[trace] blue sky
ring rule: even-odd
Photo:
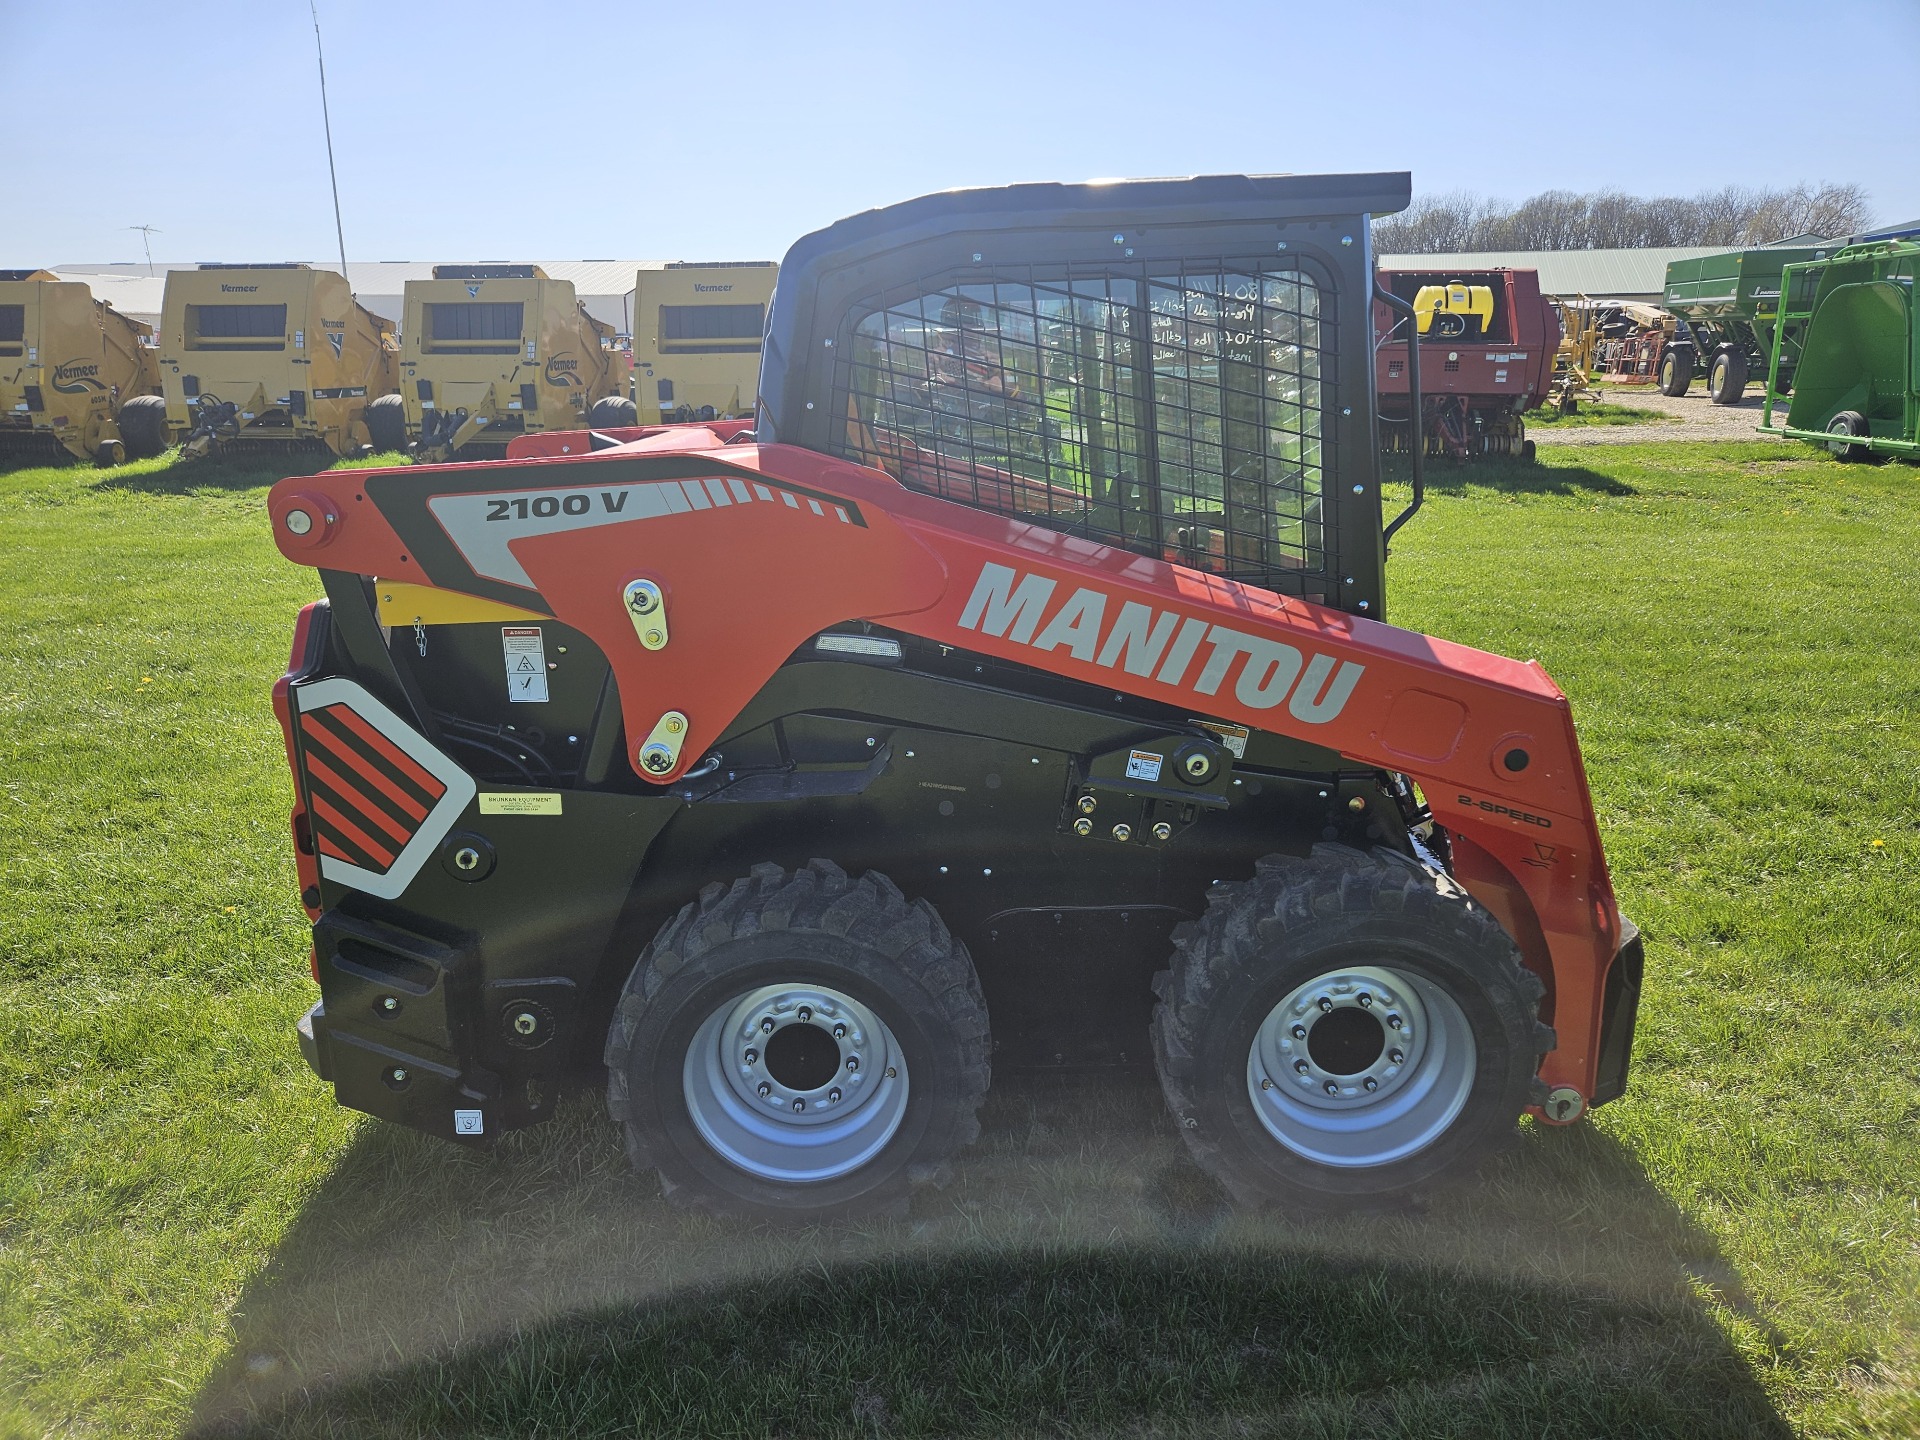
[[[776,258],[797,235],[860,209],[951,186],[1033,180],[1250,171],[1412,170],[1416,192],[1470,188],[1515,201],[1547,187],[1683,194],[1727,184],[1859,181],[1882,222],[1919,217],[1920,1],[1616,0],[1600,5],[1385,0],[1065,4],[984,0],[692,5],[405,0],[320,0],[350,259]],[[139,259],[142,222],[160,260],[326,258],[336,251],[306,0],[59,6],[0,0],[0,116],[12,155],[0,193],[0,265]]]

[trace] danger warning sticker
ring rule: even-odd
[[[1157,753],[1132,749],[1129,753],[1125,774],[1127,778],[1152,782],[1159,781],[1164,757]]]
[[[537,627],[502,627],[504,659],[510,702],[546,702],[549,698],[547,665],[541,628]]]

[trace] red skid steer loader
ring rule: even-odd
[[[885,1204],[949,1173],[997,1068],[1153,1059],[1176,1123],[1196,1158],[1242,1203],[1377,1204],[1467,1166],[1527,1113],[1564,1125],[1624,1091],[1643,956],[1615,905],[1567,701],[1541,669],[1386,624],[1385,543],[1421,502],[1417,435],[1412,505],[1383,524],[1371,355],[1375,289],[1367,216],[1405,207],[1406,174],[1014,186],[934,195],[854,217],[799,240],[779,269],[753,420],[523,437],[496,463],[335,472],[277,484],[270,523],[287,558],[319,569],[327,598],[303,611],[277,701],[298,797],[292,821],[321,997],[298,1027],[306,1058],[344,1104],[472,1146],[547,1117],[560,1086],[600,1076],[632,1157],[683,1204],[800,1219]]]

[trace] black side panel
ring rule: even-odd
[[[1644,948],[1639,929],[1629,921],[1623,921],[1627,933],[1608,973],[1603,999],[1603,1013],[1595,1089],[1590,1105],[1597,1107],[1621,1096],[1626,1090],[1638,1004],[1643,981]]]

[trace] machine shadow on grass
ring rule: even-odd
[[[149,495],[181,496],[210,491],[243,491],[266,487],[283,478],[319,473],[341,463],[329,450],[317,446],[310,448],[273,447],[184,460],[175,449],[152,460],[136,461],[104,469],[76,461],[62,462],[41,457],[0,456],[0,476],[26,470],[57,472],[70,477],[74,486],[97,492],[118,491]],[[404,456],[386,456],[353,463],[405,464]]]
[[[1209,1435],[1278,1427],[1293,1435],[1784,1437],[1788,1432],[1729,1336],[1753,1351],[1780,1347],[1711,1243],[1601,1130],[1528,1131],[1478,1179],[1427,1198],[1420,1211],[1320,1219],[1236,1215],[1185,1157],[1150,1074],[1003,1077],[948,1189],[919,1196],[904,1217],[792,1231],[681,1215],[629,1170],[597,1096],[573,1096],[557,1121],[478,1155],[369,1123],[234,1312],[231,1353],[196,1399],[193,1435],[816,1434],[1106,1433]]]
[[[1551,464],[1504,456],[1458,461],[1445,457],[1427,457],[1424,468],[1425,482],[1429,493],[1450,493],[1473,487],[1502,493],[1568,497],[1595,493],[1618,497],[1636,495],[1638,491],[1618,478],[1580,465]],[[1383,456],[1382,483],[1398,487],[1395,494],[1403,499],[1410,493],[1411,470],[1405,455]],[[1388,514],[1396,513],[1392,501],[1387,504]]]

